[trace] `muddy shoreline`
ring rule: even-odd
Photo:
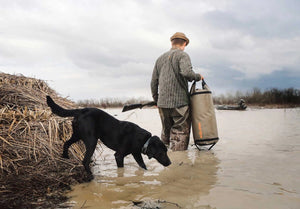
[[[39,165],[29,163],[26,170],[22,170],[18,175],[12,174],[2,174],[0,179],[1,185],[1,189],[0,208],[54,208],[67,201],[68,199],[65,194],[66,191],[70,190],[72,185],[82,183],[86,181],[84,175],[82,175],[83,171],[82,167],[75,167],[72,171],[68,171],[69,167],[66,163],[62,163],[54,167],[50,165],[48,170],[39,168]]]

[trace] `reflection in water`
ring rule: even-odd
[[[189,147],[189,151],[179,152],[168,152],[172,163],[167,169],[154,160],[144,159],[149,170],[140,169],[132,157],[125,158],[125,167],[121,169],[117,168],[112,151],[105,148],[102,153],[95,156],[96,164],[93,168],[96,178],[93,182],[76,186],[70,195],[75,202],[75,209],[84,206],[90,208],[140,208],[133,206],[133,202],[143,201],[148,204],[160,202],[161,208],[178,208],[175,203],[184,208],[209,209],[213,208],[224,209],[245,209],[262,208],[271,209],[275,208],[286,209],[300,209],[300,146],[299,142],[300,136],[300,108],[296,109],[268,109],[264,110],[252,109],[245,111],[216,111],[220,141],[211,151],[199,151],[194,147]],[[144,109],[134,113],[120,114],[120,110],[112,110],[120,115],[118,119],[127,119],[138,124],[156,135],[160,134],[160,119],[156,109]]]
[[[113,156],[113,152],[105,148],[101,156],[104,160],[99,160],[94,168],[94,172],[97,176],[94,182],[77,186],[74,192],[70,194],[77,203],[78,208],[86,201],[85,206],[89,206],[89,208],[99,208],[99,204],[105,208],[132,208],[134,202],[144,201],[145,202],[157,202],[160,200],[159,204],[165,208],[178,208],[175,204],[185,208],[193,207],[195,201],[199,200],[201,195],[207,195],[212,187],[217,183],[217,173],[219,161],[212,151],[205,151],[199,152],[196,148],[183,152],[168,152],[172,163],[169,167],[165,168],[153,160],[144,159],[149,169],[145,171],[137,166],[133,158],[129,157],[125,158],[125,168],[117,168]]]

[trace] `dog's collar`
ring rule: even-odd
[[[149,144],[152,137],[152,135],[146,142],[143,147],[142,149],[142,153],[145,154],[146,154],[148,147]]]

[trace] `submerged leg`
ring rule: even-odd
[[[140,167],[146,170],[147,170],[146,166],[143,160],[141,153],[135,153],[133,154],[132,154],[134,158]]]
[[[122,154],[118,152],[117,152],[113,155],[115,155],[115,159],[118,167],[124,167],[124,157],[126,157]]]
[[[92,157],[96,147],[97,143],[97,139],[95,138],[90,138],[86,141],[84,141],[86,148],[86,150],[84,158],[82,162],[84,167],[86,171],[89,175],[92,175],[92,173],[89,166],[91,160],[91,156]]]
[[[171,129],[170,138],[170,148],[174,151],[180,151],[185,150],[188,148],[190,132],[191,120],[189,112],[189,108],[188,106],[184,106],[182,107],[173,109],[172,116],[174,123]]]
[[[171,115],[171,109],[169,108],[159,108],[159,112],[161,120],[162,127],[161,138],[161,139],[166,146],[168,147],[170,143],[170,131],[173,124],[173,121]]]

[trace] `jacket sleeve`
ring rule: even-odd
[[[151,84],[151,88],[152,96],[155,102],[159,101],[158,100],[158,83],[159,85],[158,79],[159,77],[157,67],[157,61],[153,70]]]
[[[179,62],[180,74],[184,77],[190,82],[196,80],[194,81],[199,81],[201,79],[201,75],[199,73],[195,73],[192,69],[192,66],[190,58],[188,54],[184,52],[183,52],[179,58]]]

